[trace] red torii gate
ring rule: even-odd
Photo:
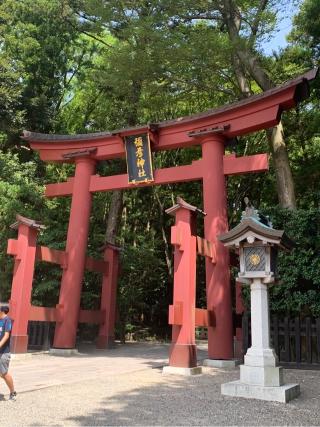
[[[308,82],[316,78],[317,70],[313,70],[283,85],[241,101],[199,114],[149,125],[115,131],[80,135],[54,135],[34,133],[25,131],[22,138],[29,142],[32,149],[39,151],[41,160],[49,162],[61,162],[76,163],[75,176],[64,183],[48,184],[45,193],[47,197],[65,196],[72,195],[72,200],[66,247],[68,263],[63,271],[59,304],[63,309],[60,320],[56,327],[54,347],[65,349],[74,349],[78,322],[81,289],[86,260],[86,251],[92,195],[93,192],[137,188],[128,182],[127,174],[103,177],[95,174],[96,163],[103,160],[125,157],[123,137],[144,133],[149,133],[153,151],[167,150],[198,145],[202,146],[202,158],[189,165],[154,170],[154,182],[139,184],[139,186],[155,185],[196,180],[203,180],[203,207],[206,214],[205,221],[205,239],[215,245],[216,256],[215,263],[206,259],[206,276],[207,310],[215,313],[215,327],[208,326],[208,354],[210,359],[232,359],[233,353],[232,313],[229,279],[229,260],[228,251],[217,241],[216,236],[224,233],[228,230],[225,180],[225,176],[253,172],[267,171],[268,167],[267,154],[262,154],[238,158],[234,155],[224,155],[225,142],[231,138],[274,126],[279,122],[282,112],[295,106],[310,95]]]

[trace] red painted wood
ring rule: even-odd
[[[197,254],[203,256],[210,258],[212,263],[216,263],[216,254],[215,245],[207,240],[198,236],[196,236],[197,240]]]
[[[236,312],[237,314],[241,314],[244,312],[245,308],[243,301],[242,294],[242,286],[240,282],[236,280]]]
[[[61,265],[62,268],[67,268],[67,262],[68,258],[66,253],[63,251],[52,249],[42,246],[37,246],[36,257],[36,261],[44,261]],[[108,264],[103,260],[96,260],[90,257],[87,257],[85,263],[85,269],[95,272],[103,273],[107,273],[108,269]]]
[[[114,333],[116,309],[116,298],[119,267],[119,250],[111,245],[107,245],[104,252],[104,257],[105,263],[109,265],[109,270],[103,275],[101,297],[101,309],[104,313],[103,321],[100,327],[96,344],[98,348],[106,348],[113,345],[114,341]]]
[[[10,239],[8,240],[7,249],[7,254],[12,255],[17,255],[18,253],[18,241],[14,239]]]
[[[108,262],[107,262],[103,260],[96,260],[90,257],[87,257],[86,259],[85,268],[90,271],[97,272],[104,274],[108,274]]]
[[[279,122],[282,111],[293,107],[298,102],[295,98],[297,83],[290,86],[277,88],[264,94],[263,98],[252,97],[249,102],[231,105],[217,112],[200,114],[176,120],[159,123],[158,144],[153,147],[155,151],[173,149],[201,144],[198,138],[189,138],[188,132],[230,124],[229,130],[224,133],[226,138],[242,135],[273,126]],[[110,135],[99,138],[91,138],[72,141],[68,140],[50,141],[33,141],[29,139],[32,149],[39,151],[41,159],[45,161],[71,162],[61,157],[71,151],[96,147],[97,151],[93,156],[98,160],[118,158],[125,156],[124,145],[118,135]],[[118,131],[123,136],[134,133],[146,132],[148,128],[144,126],[136,129]]]
[[[95,162],[89,158],[79,158],[75,160],[76,162],[76,167],[73,188],[73,193],[67,239],[66,247],[66,251],[68,259],[68,268],[63,271],[60,293],[59,304],[64,306],[62,322],[58,323],[55,330],[54,347],[61,348],[74,348],[76,339],[76,334],[78,322],[83,275],[86,261],[86,250],[88,234],[89,221],[92,198],[89,188],[90,184],[90,179],[95,170]]]
[[[45,307],[31,306],[30,309],[29,316],[29,320],[32,321],[41,321],[54,322],[58,321],[60,317],[58,311],[60,310],[55,307],[53,308],[49,307]]]
[[[169,321],[178,321],[181,325],[173,324],[172,329],[172,343],[170,351],[169,362],[169,366],[188,367],[193,367],[197,365],[195,338],[195,304],[196,282],[196,238],[193,234],[195,227],[195,213],[183,207],[181,207],[174,212],[175,218],[175,225],[173,229],[172,241],[175,243],[174,260],[174,274],[173,307],[169,311],[171,318]]]
[[[195,161],[190,165],[173,167],[169,168],[157,169],[154,172],[154,182],[148,183],[144,183],[143,186],[161,185],[176,182],[183,182],[197,180],[202,178],[201,160]],[[123,175],[118,175],[105,177],[93,176],[91,180],[90,191],[94,192],[135,188],[138,186],[133,184],[128,184],[128,174]]]
[[[194,317],[195,315],[195,326],[207,327],[210,326],[214,327],[216,323],[215,318],[213,311],[209,311],[205,309],[201,309],[195,308]],[[183,303],[178,302],[174,305],[169,305],[169,324],[179,326],[183,326]]]
[[[202,179],[203,171],[202,160],[196,160],[190,165],[159,169],[154,171],[154,175],[155,181],[151,183],[147,183],[139,184],[139,187],[144,186],[161,185],[176,182],[185,182]],[[246,156],[238,158],[233,155],[224,156],[223,162],[224,174],[229,175],[267,171],[268,169],[268,156],[265,154],[257,154],[259,155]],[[90,192],[106,191],[135,188],[137,187],[132,184],[128,184],[128,174],[103,177],[94,174],[91,179],[90,188]],[[51,184],[47,184],[45,193],[46,197],[68,196],[72,194],[73,184],[72,178],[65,183]]]
[[[235,342],[235,357],[240,359],[243,355],[243,332],[242,327],[236,327]],[[242,297],[242,293],[241,290],[242,286],[240,282],[236,281],[236,314],[241,315],[243,314],[245,309]]]
[[[206,280],[207,302],[207,309],[213,311],[216,316],[216,327],[208,327],[208,357],[214,359],[229,359],[233,358],[233,338],[231,297],[229,263],[229,254],[227,249],[217,240],[217,236],[224,233],[228,230],[225,180],[223,168],[224,142],[223,137],[211,135],[203,139],[202,150],[202,156],[204,164],[203,188],[204,210],[207,214],[204,220],[205,238],[215,244],[216,254],[216,262],[214,265],[207,257],[206,262]]]
[[[48,197],[67,196],[72,194],[73,190],[73,177],[66,182],[52,184],[48,184],[46,185],[45,196]]]
[[[12,335],[11,338],[10,345],[11,353],[16,354],[22,353],[26,353],[27,352],[28,344],[28,335]]]
[[[223,164],[224,168],[224,175],[237,175],[247,173],[253,173],[265,171],[268,171],[269,167],[268,156],[267,154],[260,154],[248,156],[238,157],[232,154],[233,155],[228,155],[224,156],[224,160]]]
[[[58,322],[62,320],[63,316],[62,317],[63,308],[58,306],[56,307],[45,307],[31,306],[29,313],[29,321],[37,321]],[[104,312],[100,310],[79,310],[79,323],[94,323],[99,324],[104,321]]]
[[[215,316],[213,311],[209,311],[205,309],[201,309],[197,308],[195,310],[195,324],[196,326],[205,327],[215,327],[216,325],[216,321]]]
[[[154,182],[139,184],[139,187],[144,186],[160,185],[175,182],[184,182],[198,180],[202,179],[201,160],[195,161],[190,165],[159,169],[154,171]],[[107,191],[137,188],[137,185],[131,184],[128,183],[128,174],[121,174],[123,175],[118,175],[103,177],[96,175],[92,176],[90,186],[90,191],[92,192]],[[52,184],[47,184],[45,196],[49,197],[64,196],[72,194],[72,185],[68,182],[64,183]]]
[[[238,136],[262,129],[271,127],[275,125],[279,122],[279,105],[273,105],[270,107],[256,112],[252,107],[245,112],[243,111],[225,113],[220,116],[212,118],[206,118],[193,122],[188,122],[181,125],[177,124],[172,128],[161,129],[159,133],[159,145],[155,150],[167,150],[200,145],[201,143],[201,138],[190,138],[187,132],[200,130],[213,127],[220,127],[224,125],[230,124],[230,129],[224,132],[224,136],[227,138]]]
[[[27,331],[31,301],[31,295],[36,253],[36,242],[38,230],[22,223],[18,225],[18,240],[13,245],[12,240],[9,245],[12,251],[14,245],[15,258],[13,278],[11,291],[10,304],[10,312],[14,319],[12,334],[12,343],[11,348],[13,353],[22,353],[27,351],[28,340]]]
[[[183,323],[183,304],[184,303],[176,301],[174,305],[169,305],[169,317],[168,315],[169,320],[168,323],[172,325],[177,325],[181,326]]]
[[[65,252],[60,250],[52,249],[49,248],[44,246],[37,246],[36,253],[36,260],[39,261],[43,261],[51,263],[58,264],[64,268],[67,268],[67,256]]]
[[[79,312],[79,323],[84,323],[101,324],[104,320],[104,312],[100,310],[82,310],[82,308]]]

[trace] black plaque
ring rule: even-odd
[[[149,134],[141,134],[139,135],[132,135],[124,137],[125,143],[126,155],[127,163],[128,179],[129,183],[136,184],[150,182],[154,181],[153,175],[152,156],[150,145]]]

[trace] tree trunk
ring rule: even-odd
[[[109,213],[108,215],[106,231],[105,236],[105,243],[115,244],[118,230],[121,219],[122,212],[123,208],[123,193],[120,189],[112,192],[110,207]]]
[[[232,61],[235,72],[236,77],[241,96],[244,98],[246,98],[253,94],[252,93],[250,88],[248,84],[248,81],[242,68],[242,66],[236,54],[232,54]]]
[[[268,139],[270,148],[273,158],[276,178],[279,203],[281,207],[291,209],[296,209],[296,202],[293,179],[289,163],[288,154],[283,135],[283,130],[282,121],[278,125],[271,129],[267,130]]]
[[[159,208],[159,219],[162,235],[163,240],[165,248],[165,255],[168,272],[170,277],[173,278],[173,274],[172,257],[170,250],[170,248],[165,230],[164,225],[164,207],[156,191],[154,192]]]
[[[249,85],[245,82],[246,79],[243,70],[246,70],[261,88],[264,91],[271,89],[275,86],[265,71],[261,66],[255,54],[249,50],[249,48],[241,38],[239,34],[241,26],[241,14],[234,2],[231,0],[224,0],[220,8],[223,21],[228,30],[229,38],[234,49],[234,55],[238,58],[239,62],[233,58],[233,62],[239,87],[241,89],[244,96],[248,96],[248,89]],[[296,201],[294,187],[294,183],[291,170],[281,121],[276,127],[267,130],[267,134],[270,148],[274,164],[276,178],[279,203],[281,207],[291,209],[296,209]]]

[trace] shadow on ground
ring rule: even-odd
[[[220,396],[220,385],[224,382],[237,379],[239,371],[208,370],[204,375],[195,377],[163,376],[157,385],[151,384],[141,387],[135,385],[140,381],[138,375],[133,386],[127,390],[108,396],[108,392],[101,400],[99,406],[85,416],[75,416],[67,418],[68,423],[85,426],[90,425],[214,425],[320,425],[319,404],[319,375],[314,375],[313,371],[300,371],[298,375],[302,391],[300,398],[286,404]],[[287,373],[287,382],[297,381],[297,371]]]

